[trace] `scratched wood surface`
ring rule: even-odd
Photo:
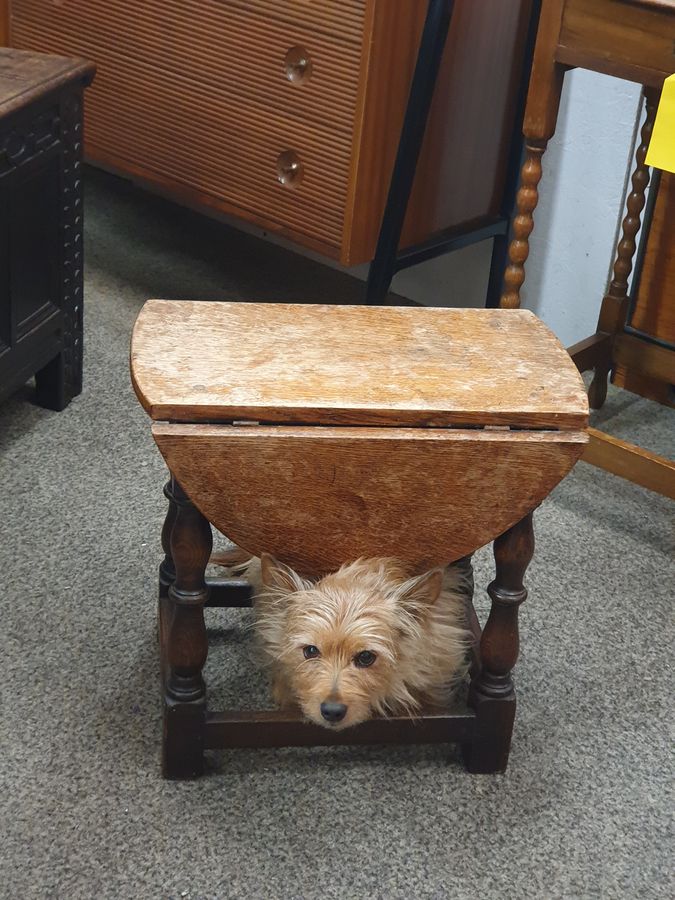
[[[143,307],[133,331],[131,353],[131,375],[139,400],[153,419],[192,422],[249,420],[298,424],[418,425],[427,426],[500,425],[576,429],[587,423],[587,401],[578,371],[557,339],[530,311],[518,310],[428,309],[150,300]]]
[[[72,59],[0,47],[0,115],[7,115],[17,109],[24,107],[42,95],[55,90],[68,81],[78,77],[89,80],[93,75],[95,65],[82,59]]]
[[[586,432],[483,430],[200,425],[154,423],[152,433],[167,464],[197,507],[219,530],[251,553],[270,552],[309,575],[325,572],[359,556],[393,555],[422,569],[456,560],[496,537],[540,503],[572,467],[586,446]]]

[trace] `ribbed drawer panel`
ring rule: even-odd
[[[350,41],[360,43],[362,39],[365,10],[367,0],[213,0],[217,3],[229,3],[242,9],[261,13],[269,17],[293,24],[301,24],[314,29],[323,31],[330,35],[338,35]],[[420,0],[409,0],[409,2],[420,2]]]
[[[205,84],[175,73],[170,77],[150,60],[128,58],[109,45],[97,60],[87,41],[78,35],[63,35],[50,25],[31,23],[18,17],[13,21],[13,45],[68,55],[94,56],[100,68],[86,99],[86,139],[96,158],[108,153],[140,168],[209,194],[265,220],[335,246],[341,242],[351,150],[350,137],[298,119],[262,103],[235,96],[218,84]],[[301,182],[289,189],[278,182],[277,158],[285,151],[295,151],[305,170]]]
[[[327,37],[301,25],[293,25],[260,16],[219,0],[184,0],[179,4],[148,0],[135,6],[130,23],[128,0],[71,0],[56,7],[51,0],[12,0],[14,45],[26,28],[40,29],[70,40],[78,38],[90,57],[103,67],[112,47],[117,53],[169,72],[182,74],[208,85],[217,85],[234,96],[253,99],[269,105],[271,110],[283,110],[293,115],[352,133],[359,77],[360,47]],[[312,71],[299,80],[289,81],[287,57],[292,48],[302,48]]]

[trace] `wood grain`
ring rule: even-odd
[[[534,51],[526,106],[524,114],[523,131],[526,138],[531,142],[548,141],[555,131],[564,75],[564,68],[556,63],[556,52],[558,45],[565,0],[547,0],[542,5]]]
[[[619,9],[616,0],[565,0],[564,10],[556,59],[565,65],[582,66],[660,89],[664,79],[675,71],[675,59],[673,52],[675,37],[675,6],[671,4],[622,4]]]
[[[338,35],[346,41],[359,44],[362,38],[363,22],[367,0],[342,0],[338,3],[333,0],[277,0],[228,0],[228,4],[247,11],[251,11],[288,24],[306,26],[329,35]]]
[[[653,378],[671,385],[675,383],[675,354],[673,350],[649,343],[629,334],[620,334],[615,338],[613,357],[616,364],[624,367],[633,372]]]
[[[233,215],[351,265],[371,260],[377,237],[427,4],[422,0],[311,0],[184,0],[179,4],[146,0],[129,16],[126,0],[12,0],[14,46],[97,59],[100,74],[88,100],[86,143],[88,160],[158,188],[180,202]],[[424,240],[433,233],[491,215],[500,204],[523,46],[533,0],[458,0],[401,244]],[[306,175],[292,191],[277,182],[276,159],[287,149],[300,155]],[[295,45],[305,48],[313,63],[311,79],[292,84],[283,72],[286,52]],[[489,66],[491,78],[475,78],[475,71]]]
[[[139,400],[152,418],[190,422],[247,420],[301,424],[450,425],[499,425],[575,429],[586,427],[587,403],[579,373],[554,335],[530,311],[330,306],[323,305],[235,303],[150,300],[144,305],[132,332],[131,375]]]
[[[401,247],[424,241],[434,233],[500,211],[510,132],[523,60],[523,46],[532,4],[529,0],[507,0],[496,5],[488,0],[456,0],[453,16],[403,230]],[[342,262],[354,265],[372,259],[383,212],[426,11],[426,3],[411,3],[407,0],[390,0],[374,4],[366,83],[362,112],[363,126],[354,154]],[[489,66],[490,78],[475,78],[475,72]]]
[[[417,717],[402,716],[377,717],[342,731],[330,730],[306,721],[300,712],[273,710],[243,711],[226,711],[207,714],[204,730],[204,745],[206,749],[279,747],[292,746],[343,746],[369,744],[413,744],[463,742],[471,738],[474,732],[475,714],[464,704],[457,703],[450,709],[425,709]]]
[[[233,104],[246,98],[274,111],[280,109],[300,119],[317,122],[330,129],[352,133],[360,58],[360,46],[345,45],[344,41],[315,32],[309,25],[288,23],[259,15],[230,3],[181,0],[181,4],[168,4],[158,0],[145,0],[135,8],[133,28],[122,28],[122,22],[129,5],[123,0],[96,1],[75,0],[58,7],[48,0],[13,0],[16,40],[39,39],[86,46],[90,54],[101,61],[100,68],[104,70],[109,60],[131,60],[143,66],[138,77],[146,78],[155,67],[161,77],[182,76],[225,93]],[[315,63],[310,77],[301,83],[290,83],[283,67],[288,48],[303,46]],[[52,16],[47,30],[47,12]]]
[[[538,201],[538,185],[543,174],[542,159],[549,141],[555,130],[562,88],[564,71],[556,62],[556,52],[565,0],[549,0],[542,5],[535,45],[523,125],[523,132],[525,139],[525,156],[521,170],[520,184],[516,199],[516,212],[512,222],[512,237],[508,251],[508,263],[504,276],[504,285],[499,307],[506,309],[517,309],[520,305],[520,291],[525,279],[525,264],[529,254],[529,238],[534,226],[534,214]]]
[[[429,123],[422,148],[404,225],[401,243],[402,247],[425,241],[435,233],[475,219],[502,214],[504,185],[517,100],[525,57],[525,42],[533,6],[532,0],[508,0],[496,3],[491,0],[460,0],[456,5],[431,107]],[[478,75],[489,71],[489,78]]]
[[[518,610],[528,593],[523,583],[524,575],[534,553],[534,538],[531,512],[506,532],[498,536],[493,545],[496,567],[496,577],[488,587],[491,609],[480,640],[481,671],[472,679],[468,701],[477,714],[475,738],[464,747],[465,764],[471,773],[505,771],[508,762],[516,704],[515,691],[511,672],[517,661],[519,653],[519,633]]]
[[[395,429],[153,424],[153,435],[167,464],[201,512],[225,535],[253,554],[269,551],[308,575],[324,573],[361,556],[393,555],[422,570],[458,559],[490,541],[532,510],[570,470],[586,445],[584,432],[434,429]]]
[[[626,214],[622,220],[620,240],[617,245],[611,280],[602,301],[597,327],[598,331],[617,335],[623,331],[628,315],[629,304],[628,291],[628,280],[632,270],[636,247],[636,236],[641,227],[642,213],[646,200],[646,193],[650,179],[650,170],[645,160],[653,128],[658,100],[658,92],[653,89],[644,89],[645,116],[640,131],[640,138],[635,154],[635,165],[631,177],[631,188],[626,200]],[[606,361],[597,363],[588,393],[591,409],[600,409],[605,402],[611,363]],[[616,341],[612,342],[612,360],[616,362]]]
[[[675,462],[590,427],[588,431],[589,440],[582,457],[584,461],[662,495],[675,500]]]
[[[621,236],[617,245],[611,280],[602,303],[597,330],[614,333],[624,328],[628,312],[628,280],[632,270],[636,247],[636,237],[641,225],[642,213],[646,200],[646,193],[650,179],[650,169],[646,162],[646,156],[651,138],[658,104],[658,92],[651,90],[647,90],[644,97],[645,115],[640,131],[640,139],[635,152],[635,164],[631,176],[631,188],[626,199],[626,212],[621,225]]]
[[[95,145],[90,143],[90,161],[95,160],[97,165],[107,171],[120,176],[133,178],[135,182],[172,200],[203,213],[207,211],[218,218],[224,215],[246,218],[253,225],[274,233],[286,239],[291,240],[328,257],[337,259],[339,255],[339,245],[308,235],[302,235],[301,240],[296,231],[281,222],[271,221],[233,202],[217,197],[198,188],[177,182],[172,176],[165,175],[136,166],[124,158],[110,152],[106,145]]]
[[[0,0],[0,47],[9,45],[10,41],[10,11],[9,6],[10,0]]]
[[[120,24],[126,20],[125,4],[80,1],[55,8],[45,0],[15,0],[12,38],[16,44],[59,52],[87,53],[100,61],[98,77],[87,103],[87,147],[114,153],[149,177],[160,175],[179,186],[201,190],[241,211],[254,210],[266,226],[282,223],[295,233],[339,248],[341,241],[351,146],[349,119],[353,116],[358,75],[356,51],[335,48],[329,53],[324,37],[316,51],[321,58],[308,85],[293,86],[284,75],[283,60],[288,47],[304,42],[313,48],[311,33],[276,32],[272,24],[237,18],[238,11],[222,3],[213,7],[221,12],[202,23],[198,11],[202,1],[172,14],[163,12],[164,4],[150,3],[129,37]],[[280,153],[297,149],[304,165],[304,178],[291,189],[279,183],[277,161]],[[328,126],[311,119],[319,106],[337,109],[337,120]],[[339,84],[344,86],[340,99],[333,96]],[[305,112],[304,97],[309,97],[309,117]],[[333,83],[332,93],[323,88]],[[152,51],[153,39],[160,47]]]
[[[580,373],[595,368],[599,364],[611,366],[612,337],[609,333],[597,332],[566,349]]]
[[[662,172],[652,218],[633,311],[630,324],[637,329],[665,342],[675,345],[675,242],[673,238],[673,223],[675,219],[675,174]]]
[[[620,2],[641,6],[650,7],[660,10],[672,11],[675,12],[675,0],[617,0]]]
[[[390,0],[387,4],[380,2],[369,2],[364,37],[359,100],[357,111],[355,142],[352,155],[348,198],[345,215],[345,231],[342,262],[351,265],[372,259],[395,156],[423,24],[426,4],[409,3],[404,0]]]
[[[671,384],[630,371],[622,366],[616,366],[612,376],[612,383],[617,386],[668,407],[675,409],[675,390]]]
[[[75,79],[79,79],[87,85],[93,77],[95,69],[93,64],[83,59],[75,59],[49,56],[7,48],[0,48],[0,116],[8,115],[15,110],[23,108],[46,94],[55,92],[63,85]]]
[[[525,280],[525,264],[529,255],[529,238],[534,226],[534,213],[539,199],[538,186],[543,174],[542,157],[547,145],[545,140],[536,141],[528,138],[525,145],[525,157],[521,169],[521,178],[516,200],[516,212],[512,224],[512,239],[509,245],[508,254],[509,262],[505,271],[503,290],[500,300],[500,309],[518,309],[520,305],[520,290]]]

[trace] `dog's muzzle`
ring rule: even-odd
[[[347,706],[341,703],[329,701],[321,703],[320,709],[322,717],[330,724],[335,724],[343,720],[347,712]]]

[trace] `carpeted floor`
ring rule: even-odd
[[[454,748],[240,751],[212,755],[208,776],[195,783],[166,783],[158,775],[160,720],[155,632],[155,598],[164,469],[128,380],[128,336],[135,316],[147,297],[358,301],[362,283],[97,175],[90,176],[87,208],[86,385],[83,395],[60,415],[32,406],[29,387],[0,407],[2,745],[0,753],[0,896],[13,900],[117,898],[387,898],[495,898],[664,898],[673,896],[672,766],[668,722],[672,715],[673,503],[581,463],[537,513],[538,552],[529,573],[530,598],[522,610],[522,654],[517,670],[519,711],[509,772],[501,777],[466,775]],[[215,703],[238,697],[263,703],[264,686],[252,666],[240,613],[209,612],[214,646],[207,669]],[[672,453],[675,413],[613,389],[599,418],[606,430]],[[477,555],[479,598],[491,575],[489,551]]]

